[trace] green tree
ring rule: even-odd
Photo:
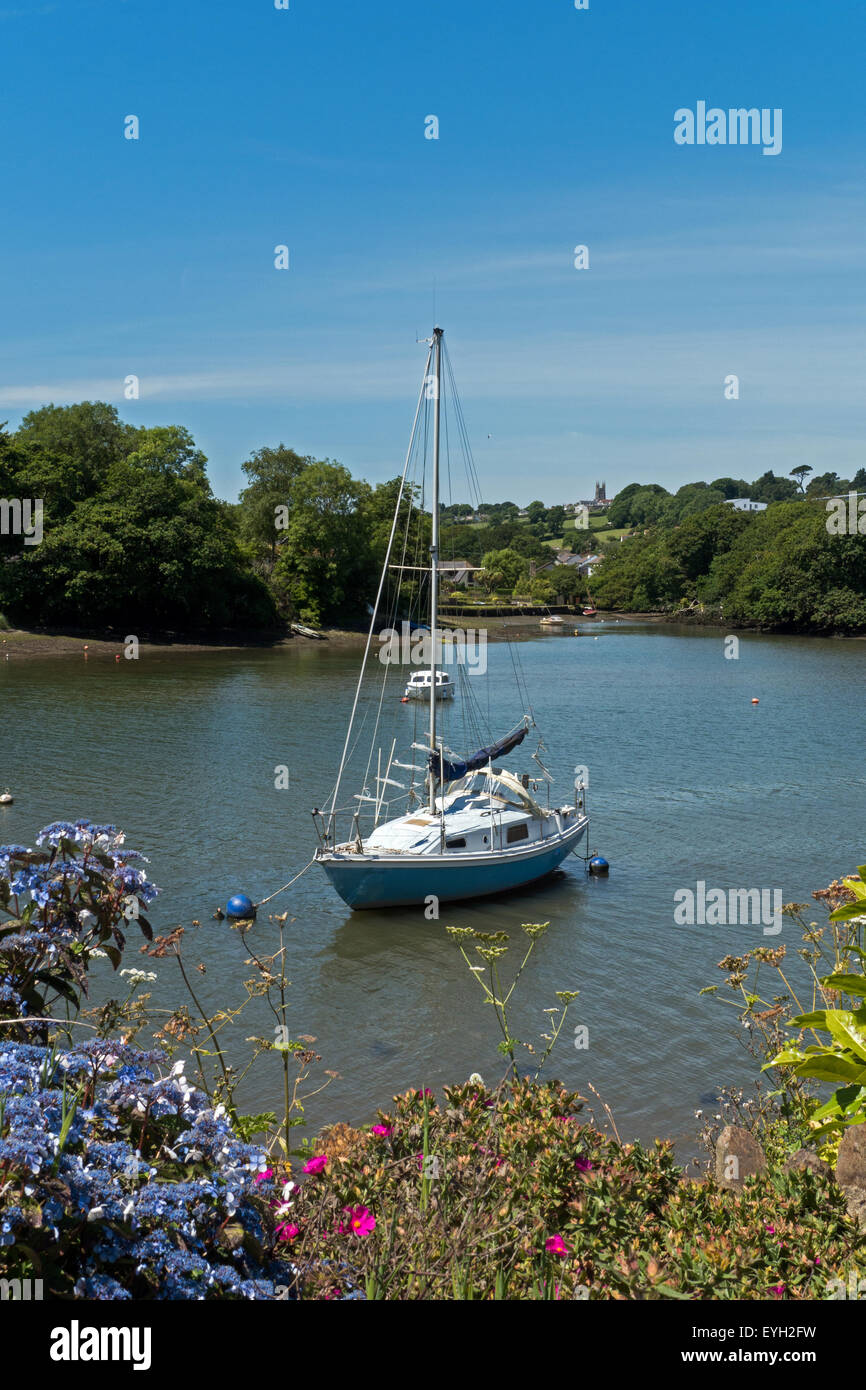
[[[16,450],[21,460],[22,495],[43,498],[46,526],[67,517],[77,503],[98,494],[107,479],[111,467],[134,449],[137,429],[121,422],[115,407],[103,402],[84,402],[64,407],[49,405],[27,413],[15,435]]]
[[[750,485],[743,479],[734,479],[730,477],[722,477],[711,482],[709,486],[712,490],[721,492],[725,500],[736,498],[750,498]]]
[[[359,509],[369,500],[370,488],[354,479],[346,468],[329,460],[309,464],[294,481],[287,528],[281,534],[278,555],[271,580],[282,613],[316,625],[361,617],[374,591],[375,579],[370,543],[365,526],[359,523]]]
[[[534,602],[544,604],[551,604],[554,600],[557,593],[550,579],[545,575],[536,577],[530,582],[529,589],[530,596]]]
[[[841,479],[835,471],[828,471],[811,479],[805,490],[807,495],[813,497],[835,497],[847,492],[849,485],[847,480]]]
[[[498,582],[491,587],[503,587],[512,592],[518,584],[527,580],[529,572],[528,565],[524,557],[511,548],[488,552],[483,556],[482,565],[486,575],[496,575]]]
[[[565,565],[554,567],[549,576],[553,587],[554,593],[561,596],[566,603],[573,603],[585,596],[587,592],[586,580],[576,566]]]
[[[612,528],[618,529],[628,526],[630,522],[630,516],[631,498],[641,489],[642,484],[634,483],[626,486],[617,493],[608,511],[608,518]]]
[[[213,498],[205,471],[206,461],[185,429],[175,426],[141,429],[121,423],[113,406],[86,402],[72,407],[47,407],[29,414],[14,437],[0,437],[0,469],[12,495],[44,497],[44,539],[37,547],[3,547],[0,574],[0,606],[22,624],[53,624],[83,628],[110,626],[140,635],[167,629],[191,631],[273,625],[276,612],[264,586],[249,573],[239,547],[231,508]]]
[[[776,501],[790,500],[798,496],[798,487],[790,478],[776,477],[770,469],[752,484],[750,495],[753,500],[769,503]]]
[[[258,549],[273,561],[280,536],[277,523],[285,518],[278,509],[282,507],[291,508],[295,484],[303,472],[315,463],[311,456],[302,456],[281,443],[275,447],[264,447],[254,452],[241,466],[248,480],[247,485],[240,494],[240,518],[242,535]]]

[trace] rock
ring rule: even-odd
[[[783,1166],[783,1172],[790,1173],[801,1171],[808,1171],[820,1176],[832,1176],[832,1168],[814,1152],[806,1148],[800,1148],[787,1159]]]
[[[849,1187],[844,1189],[844,1194],[846,1198],[848,1214],[857,1223],[866,1231],[866,1188],[858,1187]]]
[[[766,1158],[762,1147],[749,1131],[741,1127],[728,1125],[724,1128],[716,1142],[716,1157],[715,1172],[716,1180],[722,1187],[732,1190],[741,1190],[746,1179],[763,1173],[766,1169]]]
[[[866,1124],[859,1124],[850,1127],[846,1130],[840,1143],[836,1168],[836,1180],[843,1189],[848,1187],[866,1189]]]

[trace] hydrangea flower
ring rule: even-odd
[[[0,1040],[0,1094],[5,1095],[0,1160],[5,1176],[0,1198],[0,1243],[8,1269],[19,1245],[37,1252],[50,1288],[73,1298],[274,1298],[276,1286],[292,1286],[293,1270],[278,1255],[287,1238],[288,1222],[281,1233],[256,1181],[265,1163],[261,1151],[237,1138],[222,1107],[214,1108],[206,1095],[190,1085],[177,1067],[161,1076],[162,1057],[110,1040],[92,1039],[58,1053],[42,1046]],[[253,1240],[226,1244],[225,1230],[231,1221]],[[69,1121],[69,1108],[76,1096],[79,1100]]]

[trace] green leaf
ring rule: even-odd
[[[796,1075],[800,1077],[811,1077],[820,1081],[835,1082],[855,1082],[866,1085],[866,1065],[856,1063],[835,1053],[829,1053],[823,1056],[812,1054],[805,1058],[796,1068]]]
[[[850,1011],[836,1010],[827,1012],[827,1025],[831,1035],[839,1041],[859,1059],[866,1062],[866,1032],[858,1025],[858,1021]]]
[[[829,1101],[814,1112],[812,1119],[820,1120],[830,1116],[843,1114],[860,1101],[866,1099],[866,1089],[860,1085],[854,1084],[837,1089]]]
[[[858,917],[866,915],[866,904],[862,899],[858,899],[857,901],[845,904],[832,912],[829,917],[830,922],[846,921]]]
[[[842,992],[859,996],[866,997],[866,975],[858,975],[846,973],[841,973],[824,977],[821,982],[825,987]]]

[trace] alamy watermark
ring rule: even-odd
[[[404,620],[399,631],[390,627],[377,634],[380,643],[379,660],[383,665],[416,665],[429,668],[434,664],[441,665],[446,650],[447,658],[467,667],[470,675],[484,675],[487,670],[487,631],[482,629],[438,629],[434,642],[429,631],[410,627],[410,623]]]
[[[0,498],[0,535],[23,535],[25,545],[39,545],[43,538],[43,499],[10,499]]]
[[[763,155],[774,156],[782,152],[782,123],[783,113],[781,108],[731,108],[727,110],[709,106],[702,100],[697,102],[696,109],[680,108],[674,112],[674,142],[680,145],[763,145]]]
[[[33,1280],[29,1278],[0,1278],[0,1301],[41,1301],[44,1296],[42,1279]]]
[[[842,1300],[863,1301],[866,1297],[866,1278],[861,1278],[858,1270],[849,1272],[847,1281],[840,1277],[836,1277],[829,1280],[827,1286],[827,1299],[837,1301]]]
[[[858,492],[850,491],[846,497],[828,499],[826,503],[827,519],[825,525],[829,535],[866,535],[866,494],[858,499]]]
[[[698,881],[695,889],[681,888],[674,891],[674,921],[676,925],[762,925],[764,935],[776,936],[781,932],[783,896],[781,889],[736,888],[727,890],[716,888],[708,890],[704,881]]]

